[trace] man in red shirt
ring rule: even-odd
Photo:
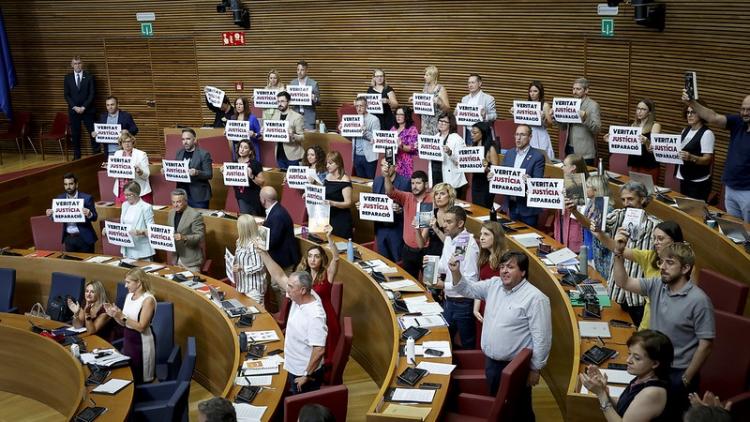
[[[423,237],[427,238],[426,233],[427,229],[416,228],[415,219],[422,203],[432,203],[431,193],[427,189],[428,175],[423,171],[419,170],[414,172],[411,177],[411,192],[405,192],[394,188],[390,178],[385,178],[385,193],[396,202],[402,206],[404,219],[403,230],[403,234],[404,246],[402,252],[402,268],[415,278],[419,278],[419,273],[422,267],[422,262],[424,254],[423,250],[417,243],[415,230],[425,230]]]

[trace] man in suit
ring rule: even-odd
[[[213,177],[212,166],[212,159],[209,152],[201,149],[197,146],[196,135],[194,130],[190,128],[182,129],[182,140],[183,148],[177,151],[176,160],[189,160],[188,171],[191,178],[191,183],[177,183],[177,187],[183,189],[187,192],[187,202],[190,207],[207,209],[212,195],[212,191],[209,181]]]
[[[545,154],[541,151],[530,147],[531,133],[531,127],[525,124],[521,124],[516,127],[515,138],[516,148],[510,150],[505,154],[502,165],[507,167],[522,168],[526,169],[526,177],[531,178],[540,178],[544,177]],[[536,227],[538,216],[541,212],[541,209],[528,207],[526,201],[526,197],[512,196],[507,196],[505,200],[505,204],[504,208],[509,215],[511,219],[523,222],[532,227]]]
[[[319,87],[317,81],[311,78],[307,77],[308,63],[303,60],[297,61],[297,78],[292,80],[288,85],[311,86],[312,88],[312,105],[306,106],[299,106],[299,113],[304,116],[304,129],[312,130],[316,130],[316,106],[320,105],[319,94]]]
[[[266,218],[263,225],[270,230],[269,247],[269,254],[278,265],[288,274],[293,270],[295,265],[300,261],[300,255],[299,246],[294,234],[294,224],[287,210],[278,202],[278,198],[276,190],[270,186],[264,186],[260,192],[260,201],[266,212]],[[277,304],[281,303],[281,295],[284,291],[276,282],[272,280],[271,285],[276,303]]]
[[[81,125],[82,121],[90,135],[94,129],[95,109],[94,105],[95,91],[95,86],[93,74],[83,70],[83,63],[78,55],[71,60],[71,65],[73,72],[66,75],[64,79],[64,94],[68,107],[69,120],[71,128],[71,134],[74,151],[74,159],[80,159],[81,155]],[[95,154],[100,152],[100,146],[91,138],[92,150]]]
[[[94,201],[92,196],[78,191],[78,181],[76,176],[72,173],[66,173],[63,177],[65,192],[57,196],[56,199],[84,199],[84,208],[83,213],[86,220],[81,223],[64,223],[62,230],[62,242],[67,252],[79,252],[94,253],[94,249],[97,238],[93,227],[92,222],[97,220],[97,214]],[[46,209],[46,215],[51,218],[53,217],[53,209]]]
[[[494,131],[493,124],[497,117],[496,106],[494,97],[482,91],[482,77],[476,73],[471,73],[468,79],[468,87],[469,93],[462,98],[461,103],[480,107],[480,114],[483,122],[487,122],[488,126],[492,132],[494,137]],[[467,145],[471,145],[471,126],[466,126],[464,139]]]
[[[132,117],[131,114],[123,110],[119,109],[119,103],[117,97],[113,96],[109,96],[105,103],[107,112],[101,114],[97,122],[95,123],[104,124],[120,124],[122,130],[127,130],[133,136],[137,135],[139,130]],[[106,149],[108,155],[112,155],[118,148],[118,144],[107,144]],[[97,132],[95,131],[91,133],[92,138],[96,138]]]
[[[180,266],[194,272],[199,272],[204,261],[203,251],[201,246],[205,236],[205,227],[202,215],[196,210],[188,205],[188,194],[184,189],[178,188],[171,192],[171,197],[172,209],[169,211],[167,224],[175,228],[174,238],[176,251],[170,264]]]
[[[595,165],[596,151],[596,141],[601,127],[600,108],[597,102],[589,97],[589,81],[584,78],[579,78],[573,83],[572,93],[575,98],[581,98],[581,104],[579,114],[583,123],[571,123],[567,124],[568,129],[565,147],[565,154],[575,154],[583,157],[587,165],[591,166]]]
[[[290,142],[276,144],[276,157],[279,169],[286,169],[292,165],[298,166],[304,152],[302,142],[304,138],[304,125],[303,118],[300,114],[289,108],[290,94],[285,91],[277,93],[278,110],[274,111],[271,120],[283,120],[288,121],[289,135]]]
[[[358,97],[354,103],[358,115],[363,115],[362,136],[352,138],[352,153],[354,170],[356,175],[363,178],[372,179],[375,177],[378,154],[373,151],[374,132],[381,129],[378,118],[367,112],[367,100],[363,97]]]

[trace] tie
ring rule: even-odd
[[[80,87],[80,74],[78,73],[74,74],[76,75],[76,85],[79,89]]]

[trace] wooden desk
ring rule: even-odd
[[[87,388],[84,383],[90,372],[87,367],[74,358],[70,352],[70,347],[64,347],[52,340],[30,331],[29,319],[40,327],[54,329],[66,325],[61,323],[17,314],[2,313],[0,317],[0,335],[3,339],[3,347],[0,351],[0,389],[22,395],[44,403],[57,410],[69,421],[76,413],[93,404],[87,399],[92,398],[97,405],[109,409],[96,420],[109,421],[124,421],[129,414],[135,388],[132,383],[115,395],[91,394],[90,391],[94,386]],[[84,334],[80,336],[85,342],[89,351],[95,348],[112,348],[109,343],[97,336],[89,336]],[[126,366],[112,370],[110,378],[133,380],[131,368]],[[12,413],[12,408],[3,410]]]

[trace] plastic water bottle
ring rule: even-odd
[[[70,350],[72,354],[75,358],[79,358],[80,356],[80,350],[79,345],[74,343],[74,344],[71,345]]]
[[[415,343],[414,338],[410,337],[407,339],[406,346],[406,351],[407,363],[410,364],[414,364],[415,362]]]
[[[327,133],[327,129],[325,124],[322,120],[320,121],[319,132],[322,133]]]
[[[347,258],[350,262],[354,262],[354,249],[353,244],[351,238],[348,239],[347,248]]]
[[[586,245],[582,245],[579,254],[578,258],[579,264],[579,273],[588,276],[588,250]]]
[[[604,169],[603,164],[603,159],[601,158],[599,158],[598,171],[599,175],[603,175],[604,173],[603,174]]]

